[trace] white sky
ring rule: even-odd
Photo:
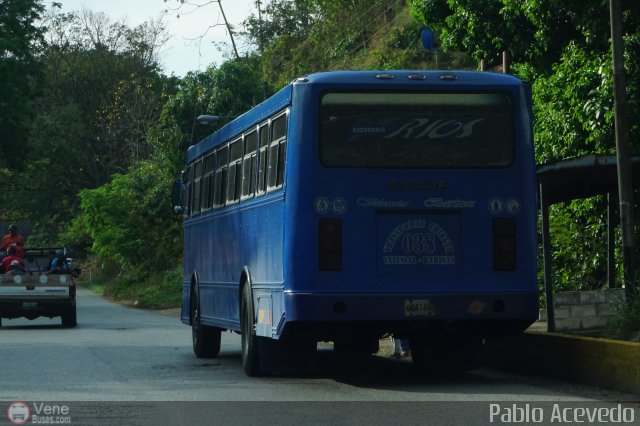
[[[189,14],[182,14],[192,9],[187,6],[183,6],[180,18],[176,18],[176,12],[165,13],[165,9],[176,8],[179,4],[178,0],[101,0],[47,0],[43,3],[49,8],[53,1],[62,2],[62,12],[78,11],[83,8],[108,14],[114,22],[125,17],[128,25],[132,27],[144,22],[164,15],[164,21],[171,38],[162,50],[161,59],[165,74],[183,77],[188,71],[203,71],[213,63],[220,65],[225,59],[213,42],[226,42],[230,47],[230,41],[225,25],[208,29],[209,25],[224,24],[218,3],[212,3]],[[255,0],[223,0],[222,5],[228,21],[233,25],[236,32],[242,30],[240,23],[255,11]],[[188,41],[207,33],[201,45],[197,46],[197,41]],[[210,0],[191,0],[192,3],[205,4]],[[238,46],[241,55],[243,50]]]

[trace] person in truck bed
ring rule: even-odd
[[[23,260],[17,256],[17,251],[16,246],[10,245],[7,250],[7,254],[0,263],[0,273],[5,273],[9,272],[15,268],[16,266],[13,262],[17,262],[17,266],[24,271],[25,267]]]
[[[64,257],[64,254],[62,250],[56,250],[55,255],[50,261],[49,266],[49,270],[44,274],[64,274],[70,272],[70,268],[68,263]]]
[[[24,254],[24,240],[22,236],[18,234],[17,227],[15,224],[11,224],[8,229],[9,233],[3,237],[2,242],[0,245],[0,250],[8,251],[8,248],[12,245],[16,247],[17,255],[18,257],[22,258]]]

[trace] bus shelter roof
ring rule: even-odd
[[[614,249],[614,224],[615,218],[613,214],[618,185],[617,176],[617,160],[615,156],[590,155],[537,166],[538,193],[542,217],[542,233],[544,276],[545,291],[547,302],[547,328],[550,332],[555,331],[555,316],[553,308],[553,296],[552,267],[549,216],[549,205],[556,203],[586,198],[601,194],[614,193],[615,196],[608,199],[607,232],[608,259],[607,257],[608,283],[610,288],[614,288],[616,279]],[[633,156],[631,160],[633,187],[640,187],[640,156]]]
[[[577,199],[588,198],[593,196],[617,191],[617,161],[615,156],[592,155],[540,165],[537,168],[537,178],[539,183],[544,189],[548,204],[552,204]],[[640,186],[640,156],[635,156],[631,158],[632,167],[633,187]]]

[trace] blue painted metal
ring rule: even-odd
[[[189,163],[283,108],[289,108],[285,184],[279,191],[185,219],[184,285],[182,322],[189,323],[190,282],[196,281],[200,287],[202,323],[239,331],[239,286],[243,269],[250,272],[255,305],[270,309],[270,323],[259,324],[259,334],[277,338],[300,324],[329,323],[339,325],[343,323],[375,324],[376,329],[389,331],[406,322],[417,326],[435,321],[463,320],[529,324],[537,318],[538,298],[536,271],[536,205],[530,85],[514,77],[500,74],[453,71],[342,71],[312,74],[296,80],[278,93],[188,150]],[[513,161],[508,167],[452,169],[384,169],[328,168],[321,165],[318,147],[320,100],[327,92],[376,92],[380,91],[416,93],[429,92],[460,93],[504,93],[512,100],[515,148]],[[318,224],[320,217],[339,217],[342,221],[344,258],[341,272],[318,271]],[[514,218],[517,230],[517,267],[516,271],[493,271],[492,220],[499,217]],[[412,232],[433,235],[432,247],[415,263],[404,254],[412,248],[400,249]],[[420,316],[410,315],[412,301],[432,303],[433,313]],[[405,189],[391,188],[390,182],[410,183]],[[318,200],[327,200],[327,211],[318,208]],[[431,183],[445,181],[444,188]],[[408,77],[423,74],[425,79]]]

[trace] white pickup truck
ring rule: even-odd
[[[72,271],[61,271],[61,273],[51,273],[45,274],[48,270],[49,261],[48,252],[61,249],[39,248],[35,249],[25,249],[24,253],[25,273],[16,273],[12,271],[0,275],[0,326],[2,326],[2,318],[13,318],[24,317],[31,320],[42,316],[52,318],[60,315],[62,321],[62,325],[66,327],[73,327],[77,326],[76,305],[76,287],[74,278],[78,276],[81,271],[77,268]]]

